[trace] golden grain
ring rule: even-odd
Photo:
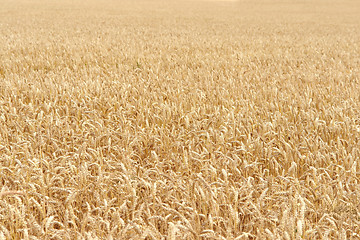
[[[360,199],[359,167],[360,151],[360,33],[359,2],[348,0],[280,1],[270,0],[248,1],[159,0],[83,1],[5,0],[1,2],[0,19],[0,239],[357,239],[360,235],[359,207]]]

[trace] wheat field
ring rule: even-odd
[[[188,1],[124,0],[90,1],[68,0],[0,0],[0,239],[237,239],[360,239],[360,2],[355,0],[255,0],[225,1],[207,0]]]

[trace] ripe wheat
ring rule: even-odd
[[[226,1],[48,1],[2,0],[0,13],[0,239],[293,239],[360,239],[360,194],[359,171],[360,143],[360,26],[359,3],[355,1],[290,0]]]

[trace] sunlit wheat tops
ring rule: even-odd
[[[359,2],[350,0],[280,1],[265,0],[253,1],[126,1],[48,1],[2,0],[0,10],[0,239],[282,239],[360,239],[359,195],[360,145],[360,27]]]

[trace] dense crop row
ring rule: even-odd
[[[322,1],[260,1],[97,1],[30,1],[3,1],[0,15],[0,239],[274,239],[356,239],[360,237],[360,172],[360,41],[359,5],[354,1],[332,1],[330,5]]]

